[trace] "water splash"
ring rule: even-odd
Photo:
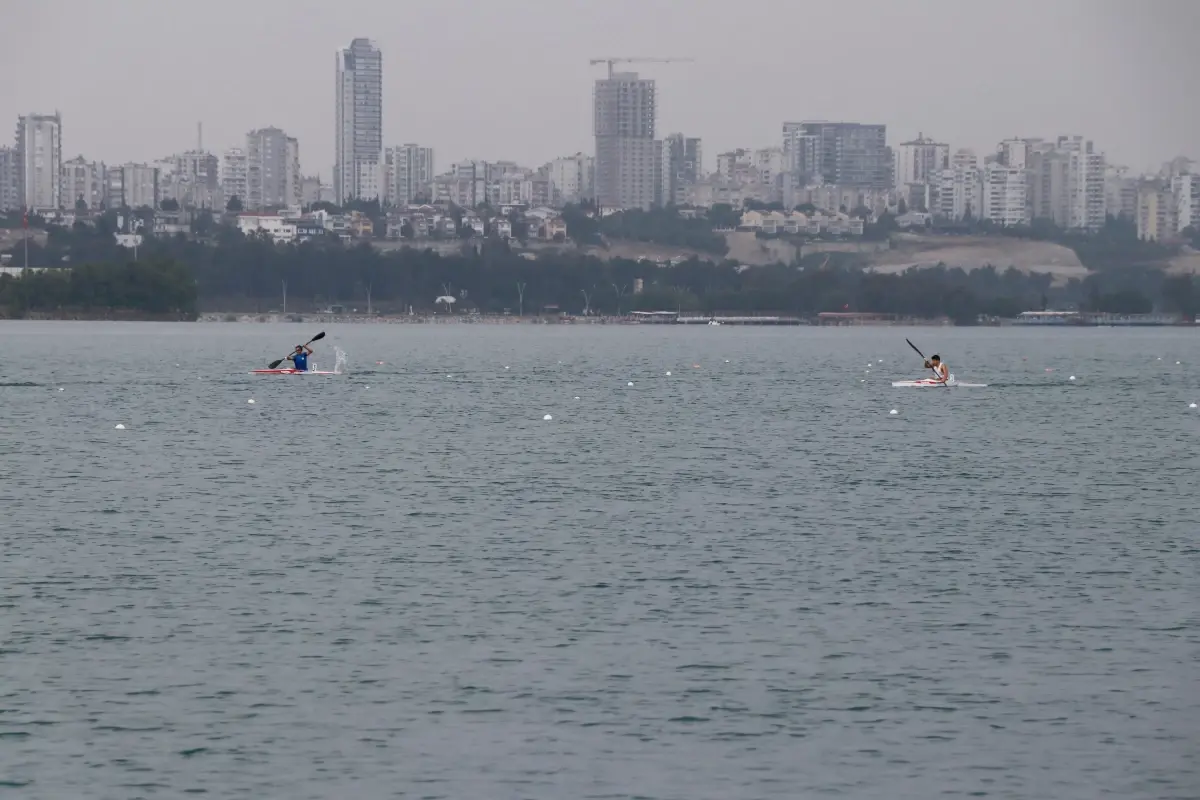
[[[334,372],[337,374],[341,374],[345,372],[346,364],[346,353],[341,348],[334,346],[335,359]]]

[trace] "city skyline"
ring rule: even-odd
[[[63,156],[115,163],[150,160],[190,148],[196,123],[201,120],[212,152],[239,145],[248,130],[275,125],[302,142],[305,173],[332,177],[335,127],[330,111],[335,79],[327,54],[367,34],[385,54],[382,139],[385,147],[414,141],[437,148],[441,164],[472,158],[539,164],[576,151],[593,152],[591,89],[602,70],[588,59],[635,54],[694,57],[694,62],[637,67],[643,76],[657,81],[659,134],[678,130],[705,140],[705,154],[776,142],[782,120],[849,120],[886,124],[890,146],[926,132],[951,145],[988,153],[995,142],[1018,135],[1082,134],[1098,142],[1111,161],[1144,172],[1179,154],[1197,155],[1200,111],[1185,92],[1200,59],[1186,41],[1200,10],[1169,0],[1141,12],[1114,2],[1037,4],[1015,0],[1000,19],[935,0],[901,14],[886,3],[868,3],[851,16],[832,8],[796,9],[788,4],[768,5],[753,32],[754,46],[727,52],[729,27],[696,6],[725,7],[704,1],[635,3],[618,0],[562,15],[537,0],[508,4],[502,12],[458,2],[402,10],[368,0],[349,0],[329,19],[291,24],[319,6],[298,2],[240,6],[209,0],[189,26],[198,41],[220,42],[213,57],[179,67],[169,10],[141,0],[126,0],[115,15],[111,8],[69,7],[73,25],[62,26],[64,4],[52,2],[14,7],[4,14],[24,32],[0,51],[0,62],[23,75],[0,98],[0,115],[63,112]],[[1019,35],[1024,54],[1002,70],[947,69],[944,64],[978,61],[981,44]],[[135,18],[146,47],[112,50],[103,31],[117,19]],[[509,56],[482,46],[506,30],[521,31],[529,56]],[[135,117],[116,98],[130,93],[153,99],[153,113]],[[47,69],[21,70],[40,50],[57,54]],[[800,60],[786,33],[817,27],[823,36],[801,36]],[[279,24],[270,42],[257,35],[259,18]],[[222,10],[235,8],[244,24],[225,27]],[[446,36],[461,46],[446,51]]]

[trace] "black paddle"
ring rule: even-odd
[[[906,341],[913,350],[921,357],[923,361],[929,361],[923,354],[910,340],[906,339]],[[930,367],[940,382],[941,376],[934,367]],[[948,388],[948,384],[944,382],[941,383]]]
[[[272,362],[268,365],[268,369],[276,369],[287,357],[288,356]],[[305,346],[323,338],[325,336],[325,332],[320,332],[305,344]]]

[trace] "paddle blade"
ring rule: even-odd
[[[906,343],[908,343],[911,348],[923,359],[925,358],[923,354],[910,340],[906,339]]]
[[[276,369],[282,363],[283,359],[279,359],[270,363],[268,366],[268,369]]]
[[[313,337],[310,341],[310,343],[324,338],[326,334],[322,331]]]

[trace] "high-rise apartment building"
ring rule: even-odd
[[[548,171],[552,198],[552,202],[557,205],[569,203],[577,203],[594,198],[594,175],[595,165],[594,158],[582,153],[578,153],[572,156],[556,159],[548,165]]]
[[[202,208],[224,208],[220,177],[221,162],[215,155],[203,150],[190,150],[169,157],[160,164],[160,194],[162,199],[172,197],[183,207]]]
[[[594,91],[595,176],[596,200],[599,206],[613,208],[649,208],[655,203],[659,190],[655,178],[661,171],[661,145],[655,141],[656,113],[656,86],[653,80],[639,78],[636,72],[612,74],[595,82]]]
[[[1176,214],[1176,224],[1179,232],[1188,227],[1200,231],[1200,174],[1183,173],[1172,177],[1171,186]]]
[[[242,148],[229,148],[222,156],[220,179],[222,198],[222,207],[227,207],[234,196],[245,208],[248,198],[248,168],[246,151]]]
[[[382,92],[382,53],[370,39],[356,37],[348,48],[338,51],[336,58],[336,146],[334,181],[338,204],[343,204],[353,198],[370,200],[383,197]]]
[[[412,203],[419,196],[426,196],[435,176],[433,149],[410,143],[399,146],[387,148],[384,153],[384,202],[394,206],[400,206]]]
[[[270,127],[249,132],[246,137],[246,164],[247,194],[243,205],[248,209],[282,208],[301,205],[301,180],[298,145],[297,140],[278,128]]]
[[[685,137],[683,133],[675,133],[663,138],[661,145],[661,183],[658,201],[659,205],[685,205],[687,190],[702,178],[702,150],[700,138]]]
[[[982,212],[983,202],[983,188],[977,157],[973,150],[960,149],[952,156],[950,167],[940,173],[938,184],[938,202],[936,212],[939,216],[955,220],[960,220],[970,217],[978,218]]]
[[[1106,213],[1115,217],[1122,217],[1131,221],[1136,221],[1138,214],[1138,202],[1139,180],[1135,177],[1127,175],[1128,169],[1124,167],[1109,165],[1106,171],[1105,182],[1105,197]]]
[[[1156,241],[1172,237],[1178,229],[1178,213],[1174,195],[1169,182],[1161,180],[1144,182],[1139,188],[1138,199],[1137,232],[1139,238],[1148,241]]]
[[[842,187],[881,190],[891,188],[893,168],[892,155],[886,143],[886,125],[877,124],[844,123],[811,121],[784,123],[784,149],[788,156],[790,170],[799,174],[810,183],[821,182]]]
[[[1023,167],[1012,167],[996,162],[986,164],[983,176],[983,203],[981,217],[1005,227],[1028,225],[1032,219],[1028,199],[1027,170]]]
[[[6,147],[0,147],[0,212],[19,209],[22,204],[19,177],[19,154],[14,148]]]
[[[915,185],[926,185],[936,182],[939,174],[950,166],[950,148],[948,144],[942,143],[919,134],[917,139],[901,143],[895,150],[894,178],[897,187],[907,187]]]
[[[1056,150],[1067,154],[1067,229],[1096,232],[1104,226],[1106,219],[1105,192],[1104,187],[1106,167],[1104,154],[1094,151],[1093,143],[1080,136],[1060,136],[1056,144]]]
[[[50,115],[32,114],[19,117],[16,133],[16,149],[18,153],[18,177],[22,205],[32,210],[55,210],[63,206],[61,194],[62,140],[62,122],[60,113]]]
[[[97,209],[105,204],[107,180],[105,164],[98,162],[89,162],[81,155],[64,163],[61,170],[60,178],[61,184],[60,193],[64,207],[71,208]]]
[[[106,173],[106,206],[111,209],[124,208],[135,209],[144,207],[155,208],[160,200],[159,185],[159,170],[151,165],[132,163],[128,163],[118,167],[109,168]]]

